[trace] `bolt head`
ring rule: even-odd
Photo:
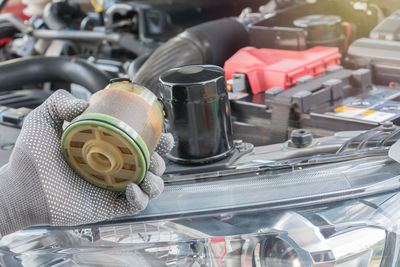
[[[297,147],[304,147],[309,145],[312,143],[313,139],[312,131],[308,129],[298,129],[291,132],[291,142]]]

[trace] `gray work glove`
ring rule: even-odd
[[[0,234],[4,235],[37,224],[46,224],[64,226],[92,223],[117,217],[131,215],[143,210],[147,205],[149,200],[159,195],[163,190],[163,181],[160,177],[165,170],[165,164],[160,155],[168,152],[173,147],[173,140],[170,134],[163,135],[152,157],[149,171],[141,184],[129,184],[125,194],[105,190],[94,186],[78,176],[68,165],[64,159],[61,151],[60,140],[63,122],[71,120],[83,112],[87,106],[87,102],[75,98],[65,90],[58,90],[52,95],[40,106],[31,112],[27,117],[10,158],[9,163],[0,169]]]

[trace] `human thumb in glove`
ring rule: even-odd
[[[29,114],[26,119],[8,163],[0,169],[0,234],[4,235],[36,224],[46,224],[62,226],[67,226],[92,223],[121,216],[132,215],[144,209],[150,199],[158,196],[163,190],[163,181],[160,177],[165,170],[165,164],[160,155],[169,152],[173,145],[173,137],[169,134],[163,134],[156,150],[151,157],[150,169],[140,185],[132,183],[127,186],[126,194],[109,191],[96,187],[79,177],[68,165],[64,159],[61,151],[60,142],[62,131],[62,126],[65,120],[70,121],[84,111],[89,103],[85,101],[77,99],[64,90],[58,90],[49,97],[44,103]]]

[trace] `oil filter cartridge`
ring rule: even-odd
[[[63,132],[61,143],[64,156],[69,164],[82,178],[95,185],[102,188],[115,191],[124,191],[128,183],[133,182],[138,184],[143,180],[150,164],[150,156],[158,143],[161,135],[163,120],[163,110],[161,104],[153,93],[144,87],[132,83],[128,80],[118,80],[110,84],[104,89],[92,95],[90,99],[88,108],[79,116],[72,121]]]
[[[160,77],[161,88],[160,92],[166,113],[165,126],[167,130],[173,134],[175,141],[174,149],[166,156],[171,160],[178,163],[189,164],[203,164],[208,163],[222,159],[228,156],[234,150],[232,131],[230,108],[223,69],[217,66],[211,65],[191,65],[172,69],[164,73]]]

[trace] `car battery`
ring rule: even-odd
[[[256,94],[274,87],[280,87],[286,90],[297,83],[297,79],[308,75],[317,76],[325,72],[328,67],[339,65],[341,56],[338,49],[334,47],[324,47],[314,47],[304,51],[296,51],[273,49],[259,49],[252,47],[242,48],[229,59],[225,63],[224,68],[226,72],[226,78],[229,82],[235,74],[243,74],[246,76],[252,93]]]
[[[396,123],[400,122],[400,90],[386,86],[377,86],[372,83],[371,71],[367,69],[350,70],[337,66],[329,68],[323,75],[316,77],[306,76],[298,80],[297,85],[288,90],[278,87],[273,88],[262,93],[247,96],[239,99],[231,100],[234,138],[243,140],[257,145],[271,144],[287,141],[292,130],[302,128],[311,129],[315,137],[327,136],[343,130],[354,131],[371,129],[389,121]]]

